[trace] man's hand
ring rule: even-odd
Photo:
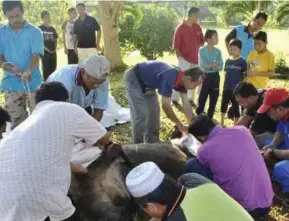
[[[252,77],[254,77],[256,74],[256,72],[251,70],[248,70],[247,72],[247,76]]]
[[[31,81],[31,72],[30,71],[26,71],[22,73],[21,78],[24,82],[28,82]]]
[[[80,164],[76,164],[70,163],[71,171],[73,173],[86,173],[87,172],[87,168],[84,167]]]
[[[264,159],[267,161],[271,161],[273,156],[273,149],[270,149],[270,148],[266,150],[263,154]]]
[[[11,69],[12,72],[18,76],[21,76],[22,74],[22,72],[20,71],[21,70],[16,67],[14,65]],[[5,64],[4,67],[5,69]]]
[[[276,149],[276,146],[274,144],[270,144],[265,146],[261,149],[264,151],[264,152],[268,150],[269,149]]]
[[[186,127],[182,124],[177,124],[179,125],[176,125],[181,133],[184,135],[188,134],[188,128]]]

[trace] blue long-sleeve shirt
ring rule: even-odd
[[[223,68],[223,61],[221,51],[217,48],[214,47],[214,50],[212,51],[209,50],[208,46],[204,46],[199,49],[199,55],[198,53],[199,61],[199,65],[202,70],[206,73],[214,73],[222,70]],[[217,69],[211,69],[210,70],[209,65],[213,63],[217,63],[218,65]]]

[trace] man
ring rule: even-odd
[[[239,203],[251,214],[253,218],[267,217],[273,198],[273,192],[269,175],[264,161],[255,142],[248,129],[242,126],[238,126],[229,128],[223,128],[215,124],[211,119],[204,115],[198,115],[192,122],[189,127],[189,133],[204,142],[202,146],[198,149],[196,157],[191,159],[186,166],[186,172],[194,172],[206,176],[211,179],[217,184],[229,195]]]
[[[193,117],[192,109],[186,94],[188,89],[192,89],[201,84],[203,77],[203,73],[198,67],[189,69],[184,72],[162,61],[150,61],[146,62],[143,62],[136,65],[125,73],[125,85],[128,95],[128,99],[131,116],[133,143],[143,143],[144,141],[150,143],[159,142],[160,112],[158,98],[154,89],[158,89],[159,96],[161,94],[161,105],[166,115],[178,128],[183,133],[187,132],[187,128],[183,124],[177,117],[171,106],[171,99],[173,88],[181,93],[183,107],[183,111],[189,123]]]
[[[107,149],[111,144],[106,130],[95,120],[91,117],[81,108],[76,105],[67,103],[68,97],[68,92],[61,83],[55,82],[43,84],[36,92],[36,100],[37,106],[31,115],[20,125],[11,132],[0,144],[0,164],[1,168],[0,175],[0,220],[11,221],[44,220],[48,217],[52,220],[64,220],[71,216],[75,210],[70,200],[67,195],[70,184],[71,172],[85,172],[75,165],[70,166],[72,148],[76,139],[82,139],[90,145],[97,145],[102,148]]]
[[[198,54],[199,48],[203,45],[205,41],[201,27],[198,22],[199,19],[200,9],[196,7],[191,7],[188,12],[188,18],[180,24],[176,28],[174,36],[173,47],[175,49],[180,69],[184,71],[191,68],[198,66]],[[195,97],[195,89],[189,90],[188,97],[192,104],[196,106],[194,103]],[[172,98],[172,102],[177,105],[179,98],[179,94],[177,91],[173,91]]]
[[[4,14],[8,20],[8,24],[4,25],[0,27],[0,65],[3,70],[3,76],[1,86],[1,91],[4,92],[5,108],[11,117],[12,123],[12,129],[14,128],[27,118],[28,114],[27,109],[31,112],[35,105],[34,95],[37,88],[41,83],[41,74],[39,68],[39,60],[44,54],[43,36],[41,30],[24,20],[23,16],[24,12],[22,1],[10,1],[6,0],[2,2],[2,6]]]
[[[211,220],[218,221],[227,221],[231,220],[240,221],[253,221],[249,214],[237,203],[216,185],[207,179],[197,174],[192,173],[183,175],[177,182],[165,175],[154,162],[145,162],[133,169],[126,177],[126,184],[129,191],[136,201],[143,209],[151,217],[166,221],[207,221]]]
[[[53,73],[47,80],[49,82],[58,81],[64,84],[69,93],[69,102],[76,104],[85,109],[98,121],[100,121],[103,115],[103,111],[107,109],[108,104],[108,100],[109,82],[107,78],[108,73],[110,68],[109,63],[105,57],[97,55],[94,55],[89,57],[82,62],[78,65],[67,65]]]
[[[43,24],[38,27],[42,30],[44,38],[44,56],[42,60],[43,72],[43,77],[45,81],[53,71],[54,72],[57,66],[57,55],[56,51],[57,47],[57,43],[58,35],[55,29],[50,24],[51,20],[50,17],[50,13],[47,11],[43,11],[41,14],[41,18],[43,22]]]
[[[67,56],[68,62],[68,64],[77,64],[78,62],[78,57],[74,49],[73,35],[74,29],[74,20],[75,20],[77,16],[76,9],[74,8],[69,8],[68,13],[69,17],[68,20],[65,21],[62,26],[63,36],[64,47],[64,51]]]
[[[99,49],[101,36],[101,29],[99,24],[96,20],[96,19],[88,15],[87,16],[85,5],[84,3],[78,3],[76,7],[79,15],[79,17],[76,21],[74,27],[74,46],[75,50],[78,54],[79,60],[79,62],[83,61],[86,58],[93,55],[97,54],[97,49]],[[97,33],[97,38],[96,35],[96,31]]]
[[[267,113],[262,114],[258,114],[257,111],[263,103],[264,95],[267,90],[257,90],[252,83],[242,82],[236,86],[234,90],[234,94],[240,106],[244,108],[243,113],[236,125],[242,125],[250,128],[252,134],[255,138],[257,142],[259,147],[263,147],[265,141],[268,137],[272,137],[272,135],[276,130],[277,124],[269,117]]]
[[[268,15],[264,12],[258,12],[252,20],[247,26],[243,25],[240,25],[235,28],[229,33],[225,39],[225,42],[229,53],[229,43],[231,40],[236,38],[242,41],[242,45],[241,54],[244,59],[247,60],[249,53],[254,50],[254,46],[253,39],[254,34],[261,30],[262,28],[265,24],[267,20]]]
[[[273,181],[277,182],[281,187],[282,192],[285,197],[289,198],[289,134],[289,93],[286,89],[282,88],[274,88],[270,89],[266,92],[263,105],[259,108],[258,113],[267,113],[274,121],[279,122],[278,126],[273,138],[269,144],[263,148],[264,152],[264,158],[268,161],[272,163],[276,163],[273,168]]]

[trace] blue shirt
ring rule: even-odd
[[[138,66],[138,70],[140,77],[144,84],[146,86],[153,89],[158,89],[158,93],[162,96],[167,97],[171,97],[173,89],[175,88],[175,82],[177,78],[179,71],[177,68],[164,62],[160,61],[149,61],[147,62],[139,63]],[[184,91],[179,91],[182,92]]]
[[[84,88],[81,86],[77,85],[76,76],[79,69],[78,65],[67,65],[51,74],[47,80],[47,82],[57,81],[63,83],[69,93],[69,97],[70,103],[76,104],[82,107],[82,108],[86,108],[91,106],[95,109],[99,109],[103,110],[107,109],[108,103],[108,99],[109,83],[108,79],[101,84],[98,88],[92,90],[86,95]]]
[[[242,43],[241,56],[245,59],[247,60],[249,53],[254,50],[254,46],[253,37],[248,31],[248,27],[244,25],[240,25],[235,28],[236,32],[236,38],[238,38]]]
[[[44,46],[43,35],[40,29],[27,22],[24,22],[24,27],[18,32],[16,34],[9,24],[4,25],[0,27],[0,55],[4,56],[4,61],[13,64],[23,72],[27,70],[29,66],[31,59],[33,55],[39,55],[43,56],[44,52]],[[1,91],[20,92],[24,92],[28,90],[23,86],[23,82],[20,78],[13,73],[4,70],[4,73],[1,85]],[[38,66],[31,72],[31,80],[29,83],[29,91],[35,91],[42,82],[42,78],[41,73]]]
[[[276,131],[283,134],[284,136],[284,145],[281,146],[285,148],[282,149],[289,149],[289,120],[285,121],[280,121],[277,127],[277,130]]]
[[[237,84],[243,80],[245,72],[247,72],[247,64],[245,60],[241,57],[235,60],[231,59],[227,59],[225,63],[225,68],[224,68],[226,73],[225,77],[224,88],[226,90],[233,90],[236,86]]]
[[[221,71],[223,68],[223,61],[222,57],[221,52],[219,49],[214,47],[213,51],[210,51],[208,47],[209,46],[204,46],[199,49],[199,65],[202,70],[206,73],[215,73]],[[217,63],[218,65],[217,69],[213,70],[209,69],[209,65],[213,63]]]

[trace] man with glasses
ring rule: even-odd
[[[44,52],[43,36],[41,30],[29,23],[23,18],[24,10],[23,5],[21,1],[7,1],[2,1],[2,7],[4,14],[8,20],[8,24],[4,25],[0,28],[0,66],[3,70],[3,76],[1,86],[1,91],[4,92],[5,108],[11,117],[12,123],[12,129],[18,125],[27,118],[28,114],[27,109],[31,112],[35,105],[34,95],[36,90],[41,83],[42,79],[39,67],[39,58],[43,56]]]
[[[103,111],[107,109],[108,103],[108,98],[109,82],[107,78],[109,71],[110,67],[109,63],[105,57],[97,55],[94,55],[87,58],[82,62],[78,65],[68,65],[56,71],[50,75],[47,81],[49,82],[56,81],[60,82],[64,84],[69,93],[69,99],[70,103],[76,104],[87,110],[96,120],[100,121],[103,115]]]

